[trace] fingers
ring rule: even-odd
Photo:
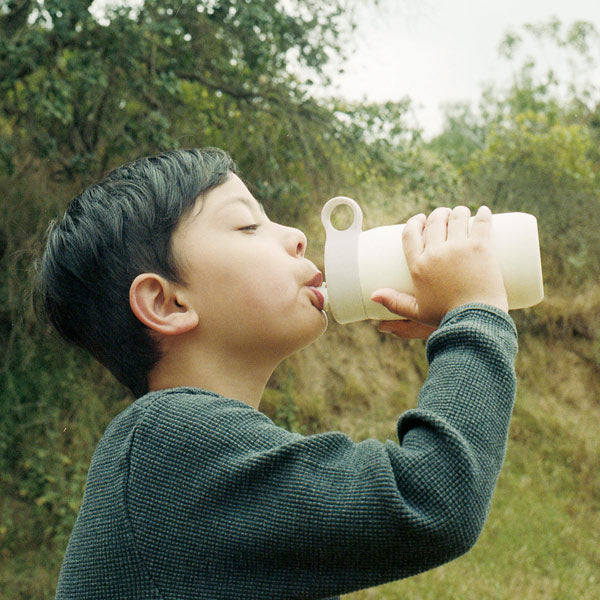
[[[401,293],[388,288],[375,291],[371,296],[371,300],[379,303],[386,307],[389,311],[404,317],[404,320],[384,320],[379,324],[378,329],[380,332],[391,333],[397,336],[407,339],[427,339],[432,332],[435,331],[435,327],[418,322],[414,320],[418,314],[418,307],[415,298],[409,294]]]
[[[405,255],[409,263],[421,254],[426,246],[435,245],[450,240],[467,237],[470,214],[470,210],[464,206],[458,206],[452,210],[446,207],[437,208],[426,218],[422,213],[409,219],[404,229],[403,239]]]
[[[426,218],[424,214],[419,214],[409,219],[406,224],[402,232],[403,240],[403,248],[406,259],[409,264],[413,263],[422,253],[424,248],[423,231],[426,222]]]
[[[391,312],[398,315],[406,318],[412,320],[416,319],[418,312],[418,308],[414,296],[388,288],[376,290],[372,295],[370,299],[375,302],[381,304]]]
[[[454,208],[449,216],[448,223],[447,237],[448,241],[464,239],[468,236],[469,219],[471,214],[470,210],[464,206],[458,206]]]
[[[435,209],[426,220],[423,230],[424,247],[437,244],[447,240],[454,241],[468,237],[487,239],[490,233],[492,213],[488,207],[481,206],[473,220],[471,231],[469,233],[469,225],[471,213],[467,206],[457,206],[453,210],[444,207]]]
[[[487,206],[482,206],[478,210],[474,219],[470,234],[470,237],[477,240],[484,241],[489,239],[492,225],[492,214],[490,210]]]
[[[427,218],[423,234],[425,246],[432,246],[444,242],[447,238],[448,219],[452,211],[448,208],[444,207],[440,207],[435,209]]]

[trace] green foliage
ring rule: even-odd
[[[481,123],[468,104],[462,103],[455,103],[445,107],[445,124],[443,132],[430,142],[429,149],[447,158],[449,162],[459,168],[467,164],[473,154],[484,146],[487,133],[487,127]]]
[[[290,431],[300,433],[305,433],[304,428],[300,422],[296,394],[294,387],[293,375],[289,374],[279,387],[270,386],[265,391],[264,396],[261,402],[261,410],[271,418],[274,423]]]
[[[260,410],[270,418],[278,425],[290,431],[307,435],[322,431],[325,426],[326,410],[325,401],[321,395],[310,395],[302,394],[299,390],[298,373],[289,361],[280,366],[272,376],[261,400]]]
[[[600,63],[600,34],[595,25],[589,22],[577,21],[567,27],[554,18],[547,22],[527,24],[522,27],[520,32],[512,32],[507,34],[500,45],[499,54],[518,66],[514,72],[513,81],[505,97],[497,97],[496,109],[503,108],[504,114],[508,113],[514,115],[531,110],[556,115],[564,115],[570,112],[579,119],[597,107],[599,89],[593,71]],[[532,45],[537,48],[543,48],[548,64],[542,65],[528,54],[528,50]]]
[[[590,158],[592,141],[587,129],[579,125],[567,125],[551,121],[547,115],[530,112],[518,115],[514,120],[492,128],[484,149],[474,153],[471,162],[463,169],[471,190],[482,203],[488,203],[496,210],[519,210],[535,214],[540,222],[541,240],[549,269],[550,283],[580,284],[582,280],[599,272],[596,258],[599,244],[598,229],[600,225],[600,199],[597,166]]]
[[[133,151],[138,155],[179,144],[171,112],[185,101],[185,84],[195,84],[200,94],[225,98],[253,113],[255,119],[272,106],[295,107],[305,102],[304,82],[325,77],[323,67],[330,57],[341,52],[347,27],[341,1],[325,3],[315,0],[297,0],[286,4],[286,9],[276,2],[248,2],[244,0],[181,0],[171,4],[148,0],[136,11],[124,5],[109,8],[100,20],[89,11],[90,1],[80,0],[9,3],[1,19],[4,33],[0,40],[0,122],[4,123],[4,140],[20,153],[26,152],[53,163],[57,175],[71,178],[82,174],[94,179],[116,161]],[[16,157],[4,152],[2,158],[9,172],[14,172]],[[204,110],[208,128],[219,126],[211,110]]]
[[[512,73],[508,81],[484,88],[477,110],[466,104],[452,104],[446,107],[446,121],[443,133],[430,144],[432,148],[441,152],[457,166],[462,167],[467,163],[471,154],[485,145],[485,141],[491,129],[524,114],[532,113],[545,115],[551,123],[576,124],[586,125],[596,136],[598,128],[597,116],[600,91],[595,76],[595,70],[600,64],[599,43],[600,33],[591,22],[576,22],[566,28],[555,18],[545,23],[527,24],[518,30],[507,33],[500,44],[499,55],[509,63]],[[549,63],[545,65],[533,59],[530,53],[532,48],[538,52],[541,48]]]
[[[500,47],[501,54],[515,66],[511,84],[504,90],[489,88],[484,92],[477,115],[469,106],[452,106],[447,110],[445,131],[428,146],[442,154],[457,167],[464,181],[466,194],[472,204],[488,204],[496,211],[527,211],[538,216],[546,283],[552,285],[579,286],[587,279],[600,273],[596,257],[600,249],[600,197],[597,184],[600,164],[598,111],[600,107],[600,96],[595,80],[585,76],[600,64],[597,50],[600,34],[591,23],[577,22],[565,29],[559,21],[553,20],[546,23],[525,25],[521,31],[507,34]],[[532,43],[543,45],[554,61],[552,67],[544,69],[526,53]],[[563,79],[558,79],[555,64],[563,63]],[[572,64],[573,72],[566,70]]]
[[[36,518],[42,526],[43,540],[53,540],[64,545],[68,539],[68,533],[73,528],[83,493],[87,472],[85,465],[63,453],[57,452],[50,454],[48,448],[38,448],[31,457],[24,460],[22,465],[23,471],[19,478],[18,494],[28,504],[32,503],[41,510],[36,513]]]

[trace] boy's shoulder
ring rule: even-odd
[[[166,418],[171,417],[176,419],[178,414],[183,413],[210,414],[221,411],[226,407],[230,410],[237,409],[252,408],[236,400],[225,397],[213,392],[197,388],[185,387],[179,387],[153,391],[148,393],[132,402],[129,406],[115,417],[109,426],[107,432],[114,427],[119,427],[122,423],[138,422],[145,419]]]
[[[171,429],[179,423],[189,425],[191,420],[196,423],[200,421],[210,421],[216,418],[222,418],[224,414],[244,416],[256,411],[246,404],[210,391],[196,388],[180,387],[149,392],[136,400],[113,419],[105,432],[105,436],[110,436],[117,430],[162,425]]]
[[[113,419],[106,430],[98,447],[119,444],[129,460],[139,452],[153,454],[186,451],[197,453],[202,447],[206,451],[215,451],[217,447],[239,445],[262,446],[264,442],[269,446],[274,443],[284,443],[297,436],[277,426],[264,414],[243,402],[202,389],[182,387],[151,392],[138,399]]]

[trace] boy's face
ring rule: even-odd
[[[272,222],[241,180],[233,173],[225,183],[211,190],[175,231],[173,237],[173,250],[183,278],[186,295],[199,316],[199,324],[194,334],[201,336],[217,349],[233,356],[238,353],[277,361],[318,338],[327,327],[327,317],[320,308],[318,297],[310,288],[320,286],[321,274],[313,264],[305,258],[306,238],[301,231]]]

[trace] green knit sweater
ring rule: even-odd
[[[514,358],[517,350],[515,325],[505,313],[483,305],[469,305],[450,312],[426,344],[430,370],[419,396],[418,407],[403,414],[397,423],[398,443],[371,440],[355,443],[339,431],[303,437],[278,427],[258,411],[241,402],[198,389],[180,388],[153,392],[139,399],[113,420],[98,445],[91,464],[84,498],[64,559],[57,589],[57,599],[284,599],[301,598],[320,599],[416,574],[458,557],[474,544],[484,524],[503,459],[515,391]]]

